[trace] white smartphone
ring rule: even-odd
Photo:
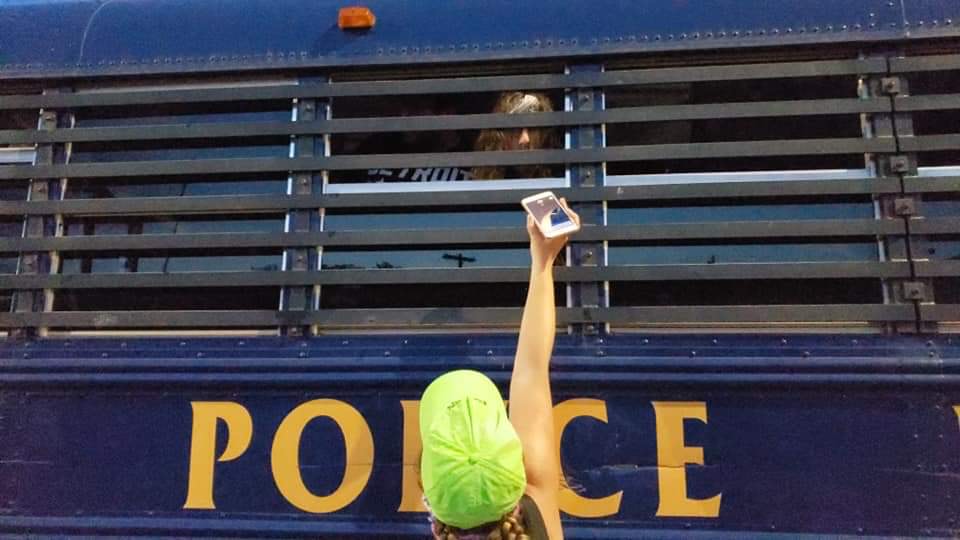
[[[548,191],[525,198],[520,202],[526,211],[530,214],[545,237],[551,238],[576,232],[580,227],[561,205],[559,200],[552,192]]]

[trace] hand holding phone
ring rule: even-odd
[[[532,217],[536,225],[546,238],[553,238],[575,232],[580,228],[579,223],[571,216],[552,192],[547,191],[522,199],[521,204]]]

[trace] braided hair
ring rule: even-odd
[[[436,521],[434,530],[438,538],[442,540],[530,540],[530,536],[526,532],[519,516],[513,512],[502,517],[500,521],[493,524],[485,524],[469,530],[464,530]]]

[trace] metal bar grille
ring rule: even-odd
[[[326,326],[399,327],[483,326],[512,325],[519,323],[522,308],[425,308],[421,309],[386,309],[324,310],[315,312],[247,311],[160,311],[142,312],[128,311],[28,313],[0,314],[0,327],[34,326],[116,328],[199,327],[218,328],[316,324]],[[558,324],[601,322],[631,324],[640,321],[647,323],[690,323],[807,322],[838,322],[911,321],[915,319],[912,306],[898,305],[833,305],[717,306],[622,307],[608,308],[558,308]],[[948,306],[938,306],[930,313],[946,315]]]
[[[413,155],[379,154],[306,158],[222,159],[208,159],[192,161],[155,161],[0,167],[0,180],[9,179],[74,177],[79,178],[152,176],[324,170],[352,170],[372,168],[410,168],[421,167],[427,164],[440,167],[550,164],[631,161],[662,159],[696,159],[734,157],[782,156],[839,154],[857,154],[894,151],[893,141],[840,138],[780,141],[727,142],[609,147],[602,149],[556,150],[536,150],[512,152],[460,152],[424,153]],[[926,145],[930,149],[951,148],[959,142],[953,137],[925,137],[915,144]]]
[[[213,272],[196,275],[192,273],[172,274],[107,274],[16,276],[0,276],[0,288],[19,289],[53,288],[66,289],[156,288],[175,287],[199,288],[218,287],[333,285],[462,283],[525,283],[529,276],[526,268],[473,268],[469,269],[406,269],[336,270],[290,273],[268,272]],[[905,262],[849,262],[845,263],[799,263],[787,265],[769,263],[749,264],[617,266],[559,268],[555,271],[558,282],[616,281],[683,281],[700,279],[721,280],[762,279],[819,279],[853,277],[898,278],[910,277],[909,269]],[[929,263],[923,266],[924,275],[953,275],[959,265],[948,263]]]
[[[573,70],[569,73],[225,87],[132,89],[0,97],[0,110],[43,107],[101,121],[49,130],[0,130],[0,144],[72,144],[82,157],[65,164],[0,165],[0,186],[24,180],[68,178],[81,199],[0,202],[0,217],[63,215],[64,237],[0,238],[0,254],[59,251],[67,262],[55,274],[0,275],[0,290],[51,290],[62,300],[49,312],[0,315],[0,327],[47,326],[53,328],[240,328],[503,327],[519,322],[518,292],[527,278],[523,255],[526,232],[504,219],[522,197],[540,191],[547,182],[529,177],[501,187],[486,181],[451,182],[440,191],[425,183],[353,194],[324,189],[210,194],[215,183],[255,184],[272,178],[321,179],[334,183],[369,169],[550,166],[574,176],[588,170],[607,185],[578,180],[554,191],[584,208],[603,208],[603,214],[576,237],[582,247],[603,246],[601,261],[587,262],[579,251],[556,274],[558,283],[606,287],[600,293],[561,310],[559,324],[637,326],[825,324],[872,325],[958,319],[952,302],[893,301],[880,295],[881,283],[956,278],[956,260],[879,257],[865,249],[878,242],[904,242],[915,234],[951,239],[960,233],[956,216],[864,213],[875,199],[892,202],[914,193],[949,202],[960,186],[960,176],[921,177],[909,161],[903,171],[860,169],[865,157],[892,168],[901,154],[930,154],[960,149],[960,136],[953,131],[867,138],[845,128],[805,131],[804,126],[845,126],[849,120],[928,114],[960,108],[960,94],[886,94],[857,98],[856,77],[959,69],[955,57],[883,58],[614,70]],[[378,114],[374,118],[343,116],[254,121],[243,115],[194,122],[205,104],[233,104],[223,110],[257,113],[283,105],[353,101],[363,110],[367,99],[493,93],[518,89],[568,96],[605,96],[609,103],[536,114],[433,112],[424,115]],[[251,152],[257,157],[223,157],[203,150],[285,145],[290,140],[362,141],[371,136],[401,137],[408,133],[465,132],[565,127],[568,133],[589,133],[593,143],[522,151],[356,151],[344,142],[342,151]],[[114,295],[246,296],[286,294],[323,286],[326,293],[290,309],[184,307],[95,307],[84,302]],[[478,306],[350,307],[353,297],[407,289],[417,305],[482,287]],[[699,104],[689,89],[703,83],[779,88],[811,83],[814,95],[743,94]],[[688,298],[682,288],[700,286],[741,291],[742,305]],[[294,272],[280,271],[281,260],[321,249],[323,266],[303,265]],[[428,251],[467,268],[450,268],[395,261]],[[271,228],[271,220],[321,215],[332,225]],[[175,117],[151,126],[151,105],[166,105]],[[808,298],[759,292],[765,284],[784,290],[813,290]],[[224,232],[202,232],[170,223],[224,228]],[[635,140],[646,130],[664,130],[642,142]],[[754,132],[780,125],[783,131],[754,136]],[[649,163],[661,164],[666,172],[646,173]],[[745,169],[710,169],[727,161]],[[764,252],[799,254],[781,260]],[[204,157],[177,158],[186,149]]]
[[[398,207],[423,207],[477,205],[514,205],[519,198],[535,193],[534,189],[490,191],[467,191],[434,192],[427,197],[422,193],[393,193],[336,194],[317,196],[263,196],[197,197],[179,198],[169,197],[117,199],[89,199],[54,201],[5,201],[0,208],[0,215],[16,216],[31,214],[98,215],[259,212],[314,208],[347,209]],[[776,198],[806,196],[838,196],[887,194],[900,192],[899,182],[893,179],[862,180],[825,179],[813,181],[785,182],[781,181],[631,186],[557,189],[556,193],[573,202],[592,201],[628,202],[716,198]],[[908,181],[908,192],[951,192],[960,190],[960,177]]]
[[[526,231],[516,228],[490,228],[484,229],[339,232],[255,234],[236,235],[228,234],[122,235],[88,237],[29,238],[0,240],[0,251],[32,251],[41,250],[86,251],[227,248],[303,246],[391,246],[520,243],[526,240]],[[639,241],[748,238],[832,237],[840,232],[845,236],[863,236],[905,234],[903,224],[896,220],[820,220],[804,221],[693,223],[601,227],[586,226],[577,235],[582,241]],[[957,225],[953,220],[931,220],[917,225],[924,232],[948,231]]]
[[[820,99],[786,102],[778,101],[618,108],[614,110],[576,111],[545,113],[533,116],[501,114],[470,114],[464,115],[336,119],[302,122],[253,122],[230,124],[188,125],[167,125],[143,127],[108,127],[45,131],[0,130],[0,144],[25,144],[67,142],[88,142],[258,137],[269,136],[444,130],[565,126],[709,119],[879,113],[890,108],[886,99]],[[943,104],[956,102],[960,96],[937,96],[936,99],[918,98],[904,98],[899,106],[907,110],[926,110],[942,108]]]
[[[458,93],[524,89],[535,90],[562,88],[579,88],[678,83],[682,82],[811,77],[834,75],[853,75],[887,72],[886,62],[881,59],[851,59],[807,62],[752,64],[721,66],[685,67],[550,75],[533,75],[394,81],[346,82],[304,86],[278,86],[185,90],[138,90],[83,94],[71,96],[41,96],[29,95],[0,97],[0,109],[33,108],[67,108],[213,102],[356,96],[393,96],[435,93]]]

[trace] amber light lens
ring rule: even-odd
[[[352,7],[345,7],[340,9],[338,19],[338,26],[342,29],[365,29],[372,28],[376,22],[376,18],[371,10],[367,7],[356,6]]]

